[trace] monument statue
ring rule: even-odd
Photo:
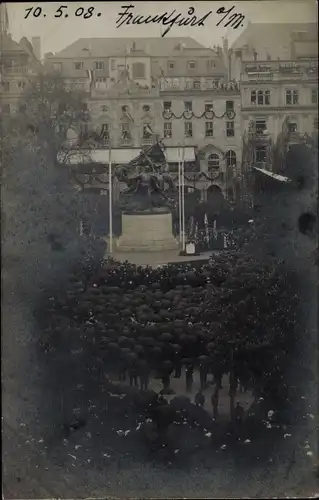
[[[118,204],[120,209],[125,212],[147,212],[170,211],[176,209],[176,197],[177,189],[172,178],[163,166],[158,167],[150,165],[145,166],[139,165],[135,166],[129,165],[117,167],[115,174],[119,181],[126,183],[127,188],[121,192]]]
[[[119,182],[124,182],[128,187],[119,195],[118,206],[121,211],[122,232],[116,243],[117,250],[124,252],[140,252],[178,250],[178,243],[173,234],[172,225],[172,213],[176,209],[177,201],[177,189],[171,176],[162,164],[158,165],[148,157],[142,155],[126,166],[117,167],[115,174]]]

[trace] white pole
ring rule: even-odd
[[[182,251],[185,251],[185,190],[184,167],[185,147],[183,147],[182,156],[182,166],[181,170],[182,182]]]
[[[113,204],[112,199],[113,195],[112,190],[113,186],[112,177],[112,160],[111,155],[112,151],[111,147],[111,143],[110,142],[109,149],[109,251],[112,255],[113,249],[113,217],[112,210]]]
[[[179,214],[179,238],[180,246],[182,243],[182,218],[181,191],[181,161],[180,148],[178,148],[178,194]]]

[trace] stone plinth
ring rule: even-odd
[[[172,231],[172,216],[170,212],[160,212],[156,213],[144,213],[136,214],[122,213],[122,234],[118,239],[115,244],[116,251],[121,252],[154,252],[172,250],[178,249],[178,242],[174,237]]]

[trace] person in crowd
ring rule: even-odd
[[[203,407],[205,403],[206,399],[204,393],[203,395],[202,389],[199,389],[198,393],[195,396],[195,402],[196,406],[200,406]]]
[[[150,372],[148,364],[144,359],[142,363],[141,362],[140,375],[139,373],[140,379],[140,384],[141,390],[145,390],[146,391],[148,389]]]
[[[201,363],[199,367],[200,377],[200,382],[201,388],[202,390],[206,389],[207,385],[207,378],[208,370],[207,363],[203,363],[205,362]]]
[[[138,387],[138,371],[135,365],[134,365],[130,367],[129,371],[130,385],[133,386]]]
[[[215,389],[212,394],[211,399],[211,403],[213,407],[213,417],[216,421],[218,418],[218,399],[219,401],[218,392],[219,392],[218,389]]]
[[[193,380],[193,365],[188,365],[185,370],[186,376],[186,388],[187,392],[191,392],[192,388]]]
[[[236,404],[234,415],[235,417],[235,422],[237,433],[240,433],[241,431],[244,415],[244,409],[240,404],[238,401]]]

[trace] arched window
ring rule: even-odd
[[[217,154],[210,154],[208,157],[208,170],[211,171],[218,170],[220,166],[219,157]]]
[[[133,77],[133,79],[144,78],[145,78],[145,66],[144,64],[140,62],[137,62],[132,65]]]
[[[229,167],[233,165],[236,165],[236,153],[233,151],[231,150],[226,153],[226,163],[227,167]]]

